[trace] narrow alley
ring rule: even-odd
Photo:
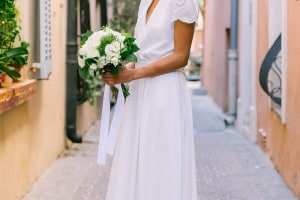
[[[223,121],[224,117],[223,114],[208,95],[202,94],[199,82],[188,82],[192,97],[194,122],[198,188],[199,200],[297,200],[294,196],[275,169],[267,157],[256,144],[251,143],[232,127],[225,127]],[[84,140],[82,144],[75,144],[69,149],[64,152],[61,156],[39,179],[23,200],[104,200],[112,158],[109,159],[109,163],[104,168],[96,164],[97,149],[99,132],[99,121],[84,135]]]

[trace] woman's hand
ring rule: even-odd
[[[131,81],[135,79],[135,68],[134,63],[131,63],[122,68],[120,68],[119,73],[118,75],[113,75],[109,72],[106,72],[102,74],[102,77],[106,84],[111,86],[122,83],[126,83]]]

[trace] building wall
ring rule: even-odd
[[[52,34],[52,73],[49,80],[37,81],[37,93],[32,99],[10,110],[0,114],[0,195],[0,199],[7,200],[20,199],[38,178],[60,154],[64,149],[67,143],[65,135],[65,123],[66,65],[66,18],[67,0],[56,0],[51,6]],[[27,1],[16,1],[20,8],[20,14],[22,21],[22,33],[23,39],[33,44],[35,42],[33,25],[35,20],[33,15],[36,11],[34,9],[35,0],[29,0]],[[80,131],[84,132],[97,117],[95,114],[89,115],[95,111],[85,104],[78,108],[78,121],[80,121]],[[23,71],[23,77],[27,77],[28,70],[33,61],[33,57],[30,53],[29,64]],[[83,115],[86,120],[80,120]],[[33,52],[31,46],[30,52]]]
[[[288,7],[288,18],[284,20],[287,22],[287,28],[288,38],[287,49],[288,53],[287,60],[288,64],[287,68],[286,113],[286,124],[283,124],[280,116],[275,111],[271,109],[269,97],[265,94],[263,92],[259,85],[257,87],[258,129],[258,142],[262,149],[267,153],[277,169],[292,190],[300,197],[300,161],[299,157],[300,149],[300,133],[299,135],[300,125],[299,121],[300,117],[300,91],[299,87],[300,83],[299,76],[300,72],[299,65],[300,43],[299,34],[300,36],[300,22],[294,19],[300,18],[300,2],[296,1],[287,1]],[[257,55],[258,62],[257,71],[259,71],[260,65],[268,50],[268,0],[262,0],[258,2],[258,16]]]
[[[286,145],[288,150],[287,154],[291,156],[283,155],[282,154],[283,158],[288,157],[288,161],[292,163],[289,167],[282,167],[285,172],[289,184],[300,199],[300,160],[299,158],[300,152],[300,89],[299,87],[300,83],[299,77],[300,71],[299,66],[300,44],[300,21],[294,19],[299,19],[300,15],[300,1],[288,1],[288,24],[287,28],[288,36],[288,47],[287,51],[289,52],[288,56],[287,87],[287,103],[287,123],[286,127],[287,129],[287,133],[286,137],[287,143]],[[278,138],[276,143],[281,143]]]
[[[227,52],[229,45],[229,38],[230,16],[230,0],[219,1],[217,0],[206,0],[205,3],[204,32],[203,63],[201,75],[203,86],[207,89],[209,94],[213,97],[217,104],[225,111],[227,110],[228,99],[227,95],[228,91],[228,77]]]
[[[256,38],[257,32],[256,23],[257,13],[256,9],[257,5],[256,4],[257,0],[244,0],[239,2],[238,29],[238,72],[238,87],[237,95],[238,93],[237,104],[237,112],[235,126],[247,139],[254,143],[257,141],[256,126],[256,70]]]

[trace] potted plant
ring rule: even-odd
[[[20,72],[16,69],[21,67],[27,63],[29,43],[25,42],[21,40],[20,31],[21,27],[20,26],[20,21],[17,16],[18,10],[15,4],[14,0],[1,0],[0,3],[0,71],[10,77],[15,81],[20,77]]]

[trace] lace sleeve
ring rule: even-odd
[[[173,12],[172,21],[178,20],[182,21],[186,23],[193,23],[193,22],[197,23],[199,15],[199,6],[196,0],[173,0]]]

